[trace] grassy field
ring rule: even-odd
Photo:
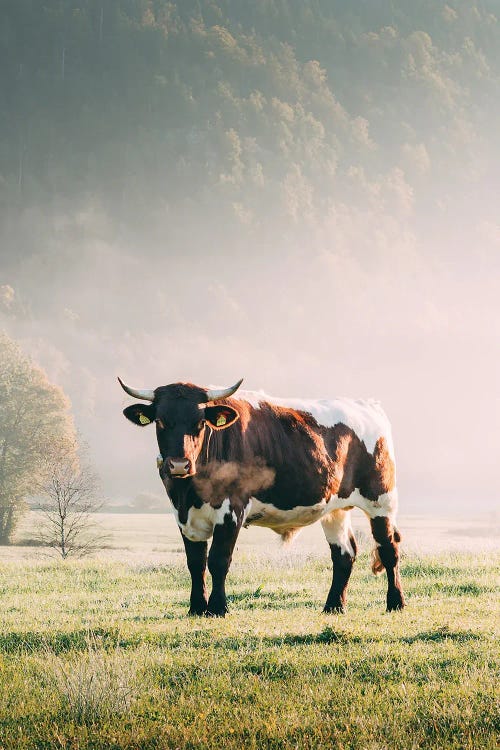
[[[147,540],[160,560],[139,559],[139,529],[148,526],[148,517],[115,520],[126,527],[135,546],[116,539],[106,558],[65,563],[29,557],[29,550],[21,548],[15,560],[10,549],[0,563],[0,748],[308,748],[492,748],[498,746],[498,592],[498,556],[491,550],[482,553],[449,551],[439,554],[407,552],[402,569],[409,607],[403,613],[384,613],[385,577],[375,579],[370,572],[366,550],[356,564],[350,588],[349,611],[344,617],[320,613],[331,580],[327,546],[317,547],[314,534],[291,550],[279,551],[271,532],[242,540],[231,570],[229,585],[231,613],[225,620],[186,618],[190,584],[171,517],[162,517],[165,531],[155,543],[156,525]],[[472,534],[473,548],[479,536]]]

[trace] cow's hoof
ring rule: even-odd
[[[340,597],[336,596],[328,596],[322,612],[329,614],[344,614],[346,610],[346,603],[344,599]]]
[[[206,599],[199,597],[194,597],[190,602],[190,606],[188,614],[190,616],[202,616],[207,612],[208,603]]]
[[[206,614],[207,610],[207,606],[206,605],[202,608],[203,607],[191,607],[188,612],[188,616],[193,616],[191,617],[199,616],[203,616]]]
[[[228,612],[227,602],[225,597],[211,596],[209,599],[206,614],[206,616],[211,617],[224,617]]]
[[[207,617],[213,617],[224,618],[228,612],[227,608],[223,609],[219,610],[221,611],[213,611],[212,609],[208,609],[205,613],[206,618]]]
[[[405,607],[405,603],[403,595],[398,592],[393,595],[387,597],[387,612],[397,611],[401,611]]]
[[[345,614],[345,607],[341,604],[337,605],[326,605],[323,609],[323,613],[328,614]]]

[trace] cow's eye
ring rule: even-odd
[[[159,429],[162,430],[166,427],[165,426],[161,419],[156,419],[155,421]]]
[[[199,432],[201,431],[205,423],[205,420],[203,419],[197,422],[195,426],[195,430]]]

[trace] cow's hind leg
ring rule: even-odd
[[[213,539],[208,558],[208,567],[212,577],[212,591],[208,601],[207,616],[213,616],[224,617],[228,610],[225,589],[225,582],[232,558],[232,554],[241,525],[241,516],[235,521],[236,514],[229,513],[224,516],[224,523],[215,525]]]
[[[401,540],[399,532],[393,524],[391,519],[386,516],[377,516],[370,519],[372,533],[377,545],[375,552],[373,567],[374,574],[381,571],[381,565],[385,568],[388,582],[387,601],[387,611],[401,610],[405,605],[400,576],[399,562],[400,558],[399,551],[399,544]]]
[[[344,613],[346,604],[346,590],[356,556],[357,548],[355,538],[351,527],[349,510],[334,510],[321,521],[325,535],[330,547],[333,569],[333,575],[331,587],[324,608],[324,612]]]
[[[194,542],[188,539],[182,533],[182,536],[185,548],[188,568],[190,572],[192,584],[191,589],[189,615],[202,615],[206,613],[207,609],[206,571],[207,561],[207,553],[208,545],[206,541]]]

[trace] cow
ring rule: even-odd
[[[189,383],[176,383],[149,390],[133,389],[118,379],[126,393],[147,403],[134,403],[123,410],[125,417],[140,427],[155,423],[159,452],[157,465],[181,532],[192,582],[189,615],[224,616],[228,611],[225,582],[240,529],[252,525],[268,527],[289,541],[300,528],[320,520],[330,549],[334,574],[323,612],[344,613],[346,605],[346,591],[357,550],[350,519],[351,508],[358,507],[368,516],[375,545],[371,565],[376,575],[385,568],[387,576],[387,611],[400,610],[405,605],[400,576],[399,532],[395,525],[397,498],[394,454],[389,420],[377,401],[349,399],[319,400],[280,399],[249,391],[238,391],[243,380],[226,389],[203,388]],[[212,576],[212,592],[207,598],[206,564]],[[208,539],[213,539],[208,553]]]

